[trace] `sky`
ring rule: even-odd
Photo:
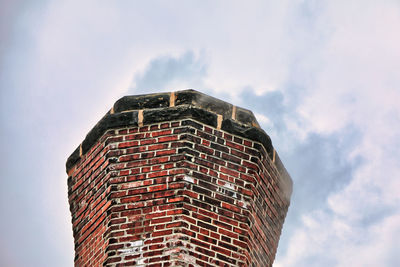
[[[272,141],[294,182],[294,190],[281,237],[274,267],[400,266],[400,1],[349,0],[216,1],[133,1],[123,0],[71,1],[67,0],[43,1],[0,0],[0,141],[0,266],[73,266],[74,253],[71,220],[67,198],[66,159],[116,100],[125,95],[181,90],[191,88],[252,110]]]

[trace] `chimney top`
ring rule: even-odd
[[[259,142],[263,145],[268,155],[274,162],[284,182],[290,188],[289,192],[291,195],[292,181],[273,146],[270,137],[262,130],[253,113],[247,109],[235,106],[229,103],[192,89],[178,91],[149,94],[125,96],[116,101],[114,105],[92,129],[86,136],[82,143],[79,145],[69,157],[66,163],[67,174],[81,158],[96,142],[107,130],[120,127],[136,126],[140,126],[152,123],[190,118],[197,120],[203,123],[227,132],[233,134]]]

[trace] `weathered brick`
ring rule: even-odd
[[[282,185],[291,181],[278,157],[272,162],[274,150],[267,135],[257,128],[254,116],[245,109],[237,108],[235,114],[232,105],[191,90],[177,93],[173,96],[167,93],[128,97],[114,107],[115,114],[107,114],[83,142],[84,148],[77,148],[67,161],[68,191],[75,244],[75,266],[129,266],[133,265],[158,266],[181,266],[190,263],[200,266],[272,266],[282,226],[289,202]],[[222,116],[222,127],[217,128],[217,114]],[[137,112],[130,105],[143,110]]]

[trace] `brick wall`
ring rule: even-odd
[[[268,137],[259,127],[251,112],[194,91],[190,90],[173,93],[127,97],[117,101],[112,110],[97,124],[67,161],[69,197],[75,241],[75,266],[272,266],[281,230],[288,206],[291,189],[291,180],[280,161]]]

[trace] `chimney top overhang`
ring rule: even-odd
[[[167,121],[171,121],[189,118],[200,122],[226,132],[261,143],[277,168],[283,182],[288,186],[290,195],[292,190],[292,179],[285,168],[273,146],[270,138],[266,132],[262,130],[254,115],[250,110],[232,105],[232,104],[202,93],[192,89],[179,91],[138,95],[125,96],[116,101],[114,105],[90,131],[82,142],[67,159],[66,166],[67,173],[74,167],[84,154],[88,152],[101,136],[109,129],[125,127],[134,127]]]

